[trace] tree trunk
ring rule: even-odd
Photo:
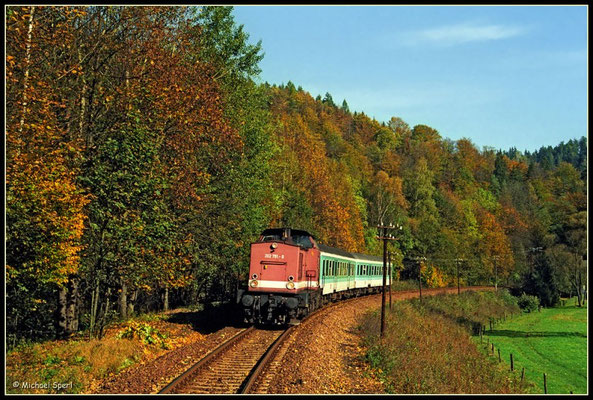
[[[78,329],[78,311],[77,307],[78,295],[78,278],[75,276],[70,276],[67,283],[58,290],[58,299],[57,322],[56,326],[57,330],[57,336],[60,338],[65,338],[75,333]]]
[[[578,306],[581,307],[582,307],[582,293],[583,289],[581,272],[579,270],[578,277],[578,287],[577,291],[578,301]]]
[[[19,126],[19,132],[23,132],[22,131],[24,124],[27,106],[27,98],[28,84],[30,72],[31,48],[34,17],[35,6],[31,6],[27,36],[26,48],[25,61],[25,67],[23,85],[23,92],[22,111],[21,118]]]
[[[58,306],[56,318],[56,334],[57,338],[63,338],[67,336],[67,293],[68,289],[66,285],[59,288],[58,291]]]
[[[131,316],[134,315],[135,305],[137,298],[138,293],[138,289],[135,289],[131,294],[128,302],[127,309],[127,316]]]
[[[84,138],[84,123],[86,116],[86,93],[87,89],[86,80],[86,73],[81,75],[82,82],[80,102],[79,130],[79,138]],[[83,63],[82,62],[82,50],[80,47],[78,50],[78,56],[79,64]],[[91,144],[87,138],[87,145]]]
[[[67,302],[67,332],[69,335],[75,333],[78,329],[79,322],[78,315],[79,288],[79,280],[78,276],[73,275],[69,281],[69,288]]]
[[[95,328],[97,317],[97,312],[99,293],[99,282],[97,278],[96,282],[96,286],[91,295],[91,309],[89,327],[89,335],[92,339]]]
[[[127,286],[123,281],[121,284],[121,289],[119,297],[119,311],[120,315],[124,320],[127,319]]]
[[[97,337],[102,338],[104,333],[104,329],[108,322],[109,315],[110,309],[110,304],[111,288],[108,287],[106,293],[105,298],[106,298],[105,302],[105,306],[103,314],[102,314],[99,322],[98,333]]]
[[[163,307],[164,311],[168,311],[169,309],[169,291],[168,287],[165,288],[164,297],[164,305]]]

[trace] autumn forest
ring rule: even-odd
[[[380,256],[382,248],[376,237],[378,222],[404,226],[391,246],[398,280],[417,280],[417,259],[421,261],[421,280],[428,287],[455,286],[458,267],[462,284],[499,284],[539,297],[543,305],[554,305],[561,295],[577,295],[580,301],[587,278],[587,142],[585,137],[527,153],[514,149],[477,148],[470,139],[451,140],[427,125],[410,126],[398,116],[380,122],[360,112],[350,111],[347,100],[334,100],[330,93],[315,98],[295,83],[261,84],[259,63],[265,51],[261,43],[252,44],[245,29],[234,21],[231,7],[46,7],[7,7],[6,13],[6,322],[9,347],[22,340],[60,338],[82,330],[98,338],[110,322],[138,313],[191,304],[233,300],[237,289],[246,283],[250,245],[266,227],[288,226],[310,231],[322,244]]]

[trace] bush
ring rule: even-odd
[[[530,312],[537,310],[540,304],[540,299],[536,296],[528,295],[524,293],[519,297],[518,302],[519,307],[525,311]]]
[[[151,345],[156,344],[160,345],[164,349],[168,349],[167,336],[158,331],[159,330],[147,324],[135,322],[131,322],[128,326],[118,333],[117,337],[118,339],[125,338],[129,339],[138,338],[145,344]]]

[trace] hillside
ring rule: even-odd
[[[532,155],[477,148],[469,139],[451,140],[427,125],[410,126],[397,115],[383,123],[349,110],[346,100],[339,107],[329,94],[316,98],[290,82],[281,86],[257,83],[264,48],[249,43],[247,33],[234,22],[231,7],[130,7],[11,7],[7,8],[6,239],[7,342],[10,347],[25,339],[62,338],[82,330],[99,337],[110,322],[139,313],[183,305],[233,299],[236,288],[245,283],[250,243],[268,226],[292,226],[311,231],[321,243],[354,251],[380,254],[375,227],[381,221],[404,226],[393,248],[401,279],[414,278],[416,267],[403,260],[423,256],[422,278],[425,285],[436,287],[454,283],[458,260],[463,284],[506,282],[542,296],[544,305],[555,303],[559,293],[579,289],[587,274],[581,259],[586,252],[586,221],[587,199],[583,139],[566,154],[547,163]]]

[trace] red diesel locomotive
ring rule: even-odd
[[[319,269],[319,249],[313,237],[305,231],[283,228],[281,229],[268,229],[264,231],[257,242],[251,244],[249,280],[247,292],[241,290],[238,296],[244,308],[246,322],[252,323],[259,322],[286,323],[292,319],[299,318],[312,304],[312,293],[319,288],[319,283],[317,278]]]
[[[345,297],[349,297],[378,291],[381,284],[381,271],[382,261],[380,257],[348,252],[316,243],[315,238],[305,231],[287,228],[265,229],[257,242],[251,244],[250,269],[247,289],[239,291],[237,300],[242,306],[245,323],[269,323],[274,324],[295,323],[323,303]]]

